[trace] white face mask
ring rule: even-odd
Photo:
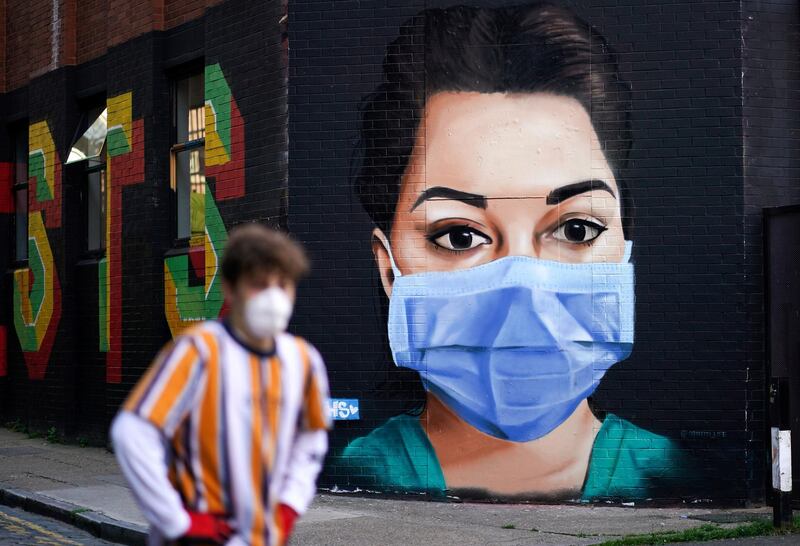
[[[267,339],[285,331],[293,310],[293,304],[287,293],[279,287],[270,287],[249,298],[245,304],[244,315],[245,322],[250,334],[260,339]]]

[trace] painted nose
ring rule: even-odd
[[[512,233],[508,235],[498,249],[498,258],[509,256],[524,256],[538,258],[540,251],[539,245],[537,245],[535,237],[528,231],[519,230],[519,233]]]

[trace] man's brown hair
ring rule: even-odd
[[[221,268],[223,278],[234,287],[242,277],[264,272],[269,273],[275,272],[287,277],[296,283],[309,272],[309,263],[303,248],[285,234],[257,223],[250,223],[236,227],[232,230],[225,250]]]

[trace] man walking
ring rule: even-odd
[[[112,438],[119,463],[151,528],[149,545],[180,544],[273,546],[285,544],[297,516],[307,509],[315,492],[315,483],[327,449],[327,429],[331,426],[326,409],[328,390],[325,366],[318,352],[307,342],[284,332],[292,312],[297,282],[308,272],[308,263],[302,248],[282,234],[254,223],[232,231],[222,264],[223,289],[231,310],[225,321],[207,321],[190,328],[165,347],[130,394],[112,426]]]

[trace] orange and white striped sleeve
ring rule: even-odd
[[[204,359],[197,340],[194,336],[186,335],[178,338],[163,349],[134,388],[123,405],[123,410],[130,412],[150,422],[168,437],[172,437],[175,431],[189,412],[201,389],[205,373]]]
[[[305,383],[300,423],[302,429],[310,431],[317,430],[330,430],[333,425],[328,411],[329,390],[327,373],[323,359],[317,350],[310,343],[302,342],[306,354],[304,355],[309,367]]]
[[[304,514],[311,502],[316,491],[316,479],[321,469],[328,447],[328,431],[331,427],[331,421],[328,411],[328,380],[323,360],[315,348],[303,340],[296,338],[299,346],[305,370],[302,404],[298,411],[298,426],[290,448],[289,461],[283,477],[278,497],[281,503],[288,505],[299,515]]]

